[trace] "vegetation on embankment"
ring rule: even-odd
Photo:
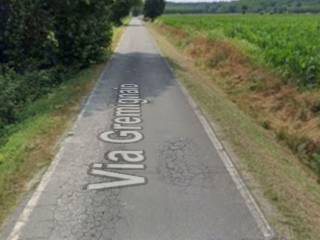
[[[6,134],[1,136],[0,155],[0,224],[17,203],[22,193],[29,191],[32,186],[28,186],[28,182],[41,170],[45,170],[48,165],[54,156],[57,144],[67,128],[70,127],[75,115],[79,112],[82,98],[88,94],[103,68],[103,65],[96,65],[81,71],[68,77],[60,86],[53,89],[48,93],[27,106],[18,113],[18,118],[21,119],[18,123],[6,126]]]
[[[77,0],[70,1],[22,0],[5,0],[0,2],[0,224],[16,203],[21,193],[29,189],[27,182],[41,169],[45,168],[53,157],[55,145],[80,107],[81,100],[87,95],[102,69],[101,63],[106,62],[120,37],[122,31],[119,27],[134,5],[141,4],[139,0]]]
[[[60,85],[68,76],[94,64],[102,62],[107,58],[110,52],[113,26],[121,24],[123,18],[129,14],[131,7],[138,3],[137,0],[78,0],[70,1],[22,0],[18,1],[10,0],[0,1],[0,135],[5,131],[6,126],[18,122],[18,113],[26,106],[47,93],[52,89]]]
[[[193,35],[188,32],[159,23],[152,25],[151,29],[165,55],[170,61],[178,77],[208,117],[221,127],[218,132],[221,138],[230,144],[240,159],[237,164],[266,214],[272,225],[276,228],[279,239],[317,240],[320,233],[320,186],[317,181],[319,177],[309,168],[310,154],[307,158],[303,149],[306,143],[319,136],[319,116],[311,112],[310,107],[319,97],[319,90],[315,89],[301,91],[294,85],[283,82],[283,78],[262,62],[260,57],[252,56],[252,45],[245,42],[227,38],[220,33],[216,38],[208,38],[205,32],[198,32]],[[291,143],[291,150],[295,145],[300,145],[299,149],[292,151],[286,146]],[[276,208],[274,209],[264,202],[265,197]],[[301,118],[305,113],[307,117]]]
[[[251,16],[211,16],[197,17],[197,21],[192,16],[174,17],[168,16],[161,18],[162,25],[180,47],[190,56],[196,59],[199,66],[220,76],[216,81],[242,109],[251,115],[265,128],[275,132],[278,140],[287,144],[306,166],[310,167],[320,178],[320,92],[319,88],[320,80],[320,59],[318,55],[320,43],[317,37],[317,24],[320,19],[316,16],[302,19],[297,16],[262,17],[253,15]]]
[[[75,69],[63,73],[63,81],[59,84],[50,87],[46,93],[42,92],[37,98],[24,104],[15,114],[15,121],[2,127],[2,134],[0,137],[0,223],[3,223],[6,217],[14,208],[19,202],[23,194],[35,187],[41,176],[47,168],[56,153],[60,141],[65,133],[72,125],[81,108],[84,99],[91,91],[96,81],[105,67],[105,61],[100,64],[93,64],[89,67],[85,67],[79,70]],[[122,34],[124,27],[113,27],[113,35],[112,42],[109,53],[105,57],[106,61],[109,58],[111,53],[115,48]],[[29,81],[29,85],[24,86],[24,89],[32,88]],[[126,18],[123,23],[128,23],[130,18]],[[37,79],[30,78],[35,84]]]
[[[195,21],[195,16],[180,16],[182,17],[166,16],[161,18],[161,22],[169,26],[182,30],[187,33],[192,37],[196,37],[201,34],[212,42],[225,41],[230,39],[238,41],[235,44],[238,48],[251,51],[252,55],[259,56],[265,62],[276,68],[284,76],[283,80],[299,85],[301,87],[320,87],[320,57],[318,53],[320,50],[320,16],[283,15],[273,16],[245,15],[247,16],[220,15],[218,16],[197,16]]]

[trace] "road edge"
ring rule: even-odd
[[[22,231],[28,220],[33,210],[36,206],[40,198],[51,178],[51,177],[61,160],[61,157],[64,151],[64,144],[67,140],[69,136],[77,126],[80,120],[83,116],[85,111],[95,92],[104,75],[110,67],[112,63],[116,53],[123,39],[126,29],[125,29],[115,47],[114,52],[106,64],[89,95],[83,102],[80,113],[74,122],[72,128],[68,131],[69,133],[62,136],[62,140],[58,142],[57,147],[59,149],[56,154],[49,166],[43,175],[35,191],[31,195],[31,196],[26,202],[25,206],[21,209],[21,213],[17,215],[19,216],[13,222],[13,226],[9,232],[8,230],[8,236],[5,238],[8,240],[18,240]]]
[[[206,133],[212,144],[216,149],[223,163],[241,195],[244,200],[246,205],[257,224],[265,239],[266,240],[272,240],[276,238],[276,233],[268,222],[264,214],[247,186],[243,180],[239,172],[234,163],[233,159],[216,133],[216,124],[209,120],[205,115],[201,109],[193,99],[181,82],[176,76],[175,72],[173,68],[166,59],[165,57],[153,36],[148,27],[146,29],[151,37],[152,41],[163,61],[171,73],[175,81],[178,85],[183,94],[186,98],[193,111],[197,117]]]

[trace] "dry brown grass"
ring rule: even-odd
[[[160,26],[159,31],[170,36],[175,42],[183,46],[183,53],[193,59],[196,59],[197,66],[208,74],[218,76],[214,80],[229,96],[240,108],[248,113],[267,128],[272,129],[275,133],[286,136],[284,138],[280,137],[308,166],[315,170],[317,168],[312,161],[313,155],[320,151],[320,91],[300,91],[296,86],[284,83],[282,78],[269,69],[252,64],[250,58],[238,47],[230,41],[222,40],[210,40],[203,36],[196,36],[193,38],[183,31],[166,26]]]
[[[189,92],[209,118],[220,126],[218,133],[228,147],[229,143],[240,159],[236,163],[269,220],[277,231],[279,239],[309,240],[319,240],[320,232],[320,186],[317,182],[316,175],[299,160],[288,148],[277,141],[274,132],[266,129],[270,124],[272,128],[284,125],[298,116],[297,112],[302,112],[303,106],[316,103],[313,98],[319,93],[301,93],[291,85],[284,86],[281,80],[267,69],[262,69],[251,66],[241,52],[234,53],[234,46],[226,44],[227,52],[231,54],[233,60],[230,64],[228,57],[216,55],[224,61],[217,64],[214,69],[201,56],[212,56],[213,49],[219,52],[225,45],[219,43],[219,47],[215,48],[204,40],[196,40],[205,46],[197,48],[197,44],[178,50],[175,46],[181,46],[181,39],[169,29],[153,25],[151,30],[163,52],[173,66],[178,77],[183,83]],[[304,128],[308,128],[310,139],[320,135],[312,133],[311,129],[317,126],[317,118],[311,113],[307,118],[307,126],[297,128],[300,132]],[[289,112],[291,117],[285,118],[280,117]],[[184,35],[184,39],[190,41],[190,37]],[[265,121],[264,128],[258,123]],[[297,124],[303,121],[298,117]],[[269,80],[262,83],[262,79]]]

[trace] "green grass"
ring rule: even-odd
[[[320,164],[318,156],[320,152],[319,138],[320,134],[318,102],[320,91],[312,83],[319,82],[320,78],[316,72],[320,70],[320,55],[314,50],[320,47],[319,39],[315,36],[320,28],[319,16],[304,16],[292,15],[270,16],[249,15],[245,16],[239,15],[221,15],[217,16],[166,16],[161,18],[158,25],[169,38],[175,39],[173,43],[196,60],[197,64],[205,70],[220,73],[220,77],[215,79],[216,83],[236,102],[238,106],[262,124],[267,123],[267,128],[279,135],[278,140],[288,145],[304,164],[310,168],[320,177]],[[305,64],[306,59],[311,59],[315,64]],[[277,58],[278,63],[272,59]],[[296,72],[301,70],[300,75]]]
[[[193,35],[200,34],[204,34],[209,38],[225,37],[247,42],[255,46],[260,49],[255,55],[262,55],[266,63],[279,68],[279,71],[286,76],[292,78],[294,82],[300,86],[313,86],[320,85],[319,79],[320,77],[320,55],[317,53],[320,52],[320,17],[316,15],[223,15],[216,16],[198,16],[196,21],[193,16],[167,16],[161,17],[160,21],[167,25],[183,30]]]
[[[270,222],[275,228],[279,235],[279,239],[310,240],[318,240],[320,233],[320,221],[319,217],[320,207],[320,187],[314,174],[309,171],[289,149],[279,143],[273,133],[263,127],[254,119],[245,112],[240,110],[236,103],[233,103],[217,82],[223,81],[222,77],[198,67],[195,58],[186,57],[184,50],[175,47],[176,42],[165,30],[154,25],[151,29],[162,51],[174,68],[178,79],[182,82],[194,99],[210,120],[219,125],[218,134],[228,148],[233,150],[239,158],[236,164],[242,173]]]
[[[103,69],[105,64],[99,64],[69,75],[68,79],[62,84],[54,89],[48,94],[27,106],[23,111],[19,113],[19,123],[6,127],[6,134],[0,137],[0,223],[3,223],[6,217],[14,208],[19,202],[23,193],[28,192],[33,186],[29,184],[33,177],[42,172],[46,169],[55,155],[57,145],[65,133],[71,126],[80,110],[82,101],[90,92]],[[124,27],[119,27],[114,29],[113,44],[113,48],[119,40],[124,30]]]
[[[76,74],[49,94],[41,98],[28,106],[21,114],[24,120],[17,124],[9,127],[7,136],[3,136],[5,143],[0,146],[0,223],[17,203],[18,197],[22,192],[27,191],[26,184],[39,170],[47,167],[55,153],[54,146],[67,128],[75,115],[79,110],[81,99],[88,94],[93,84],[102,70],[103,65],[97,65],[84,70]]]

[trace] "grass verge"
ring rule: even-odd
[[[214,77],[212,80],[244,111],[259,122],[263,127],[276,133],[278,140],[285,144],[298,156],[302,163],[314,171],[318,175],[320,183],[320,104],[319,100],[320,96],[320,89],[300,89],[296,84],[290,83],[289,79],[280,75],[281,70],[275,69],[263,62],[262,58],[263,54],[262,50],[243,40],[231,39],[218,33],[214,32],[207,33],[199,31],[186,31],[182,29],[166,25],[159,20],[159,30],[164,34],[186,55],[194,59],[197,67],[202,69],[207,74]]]
[[[20,115],[26,116],[24,120],[9,128],[10,136],[6,136],[5,143],[0,146],[0,223],[2,223],[20,201],[23,195],[34,187],[37,181],[32,181],[33,177],[43,173],[47,168],[57,151],[59,142],[66,132],[72,125],[81,108],[82,103],[85,98],[91,91],[95,83],[105,66],[105,64],[98,64],[74,74],[66,81],[58,87],[52,90],[51,93],[30,104]],[[114,50],[124,30],[124,27],[118,27],[114,32],[112,49]]]
[[[279,144],[274,134],[261,126],[251,115],[245,113],[225,91],[218,82],[223,83],[225,79],[220,75],[216,75],[212,72],[205,72],[199,65],[199,59],[188,56],[178,47],[169,34],[165,34],[157,25],[149,25],[150,30],[162,51],[173,67],[177,76],[188,90],[191,95],[210,119],[220,127],[218,134],[222,140],[230,144],[232,149],[240,159],[236,163],[253,193],[256,197],[271,224],[275,227],[279,239],[315,240],[319,239],[320,233],[320,186],[314,173],[307,168],[301,162],[286,146]]]

